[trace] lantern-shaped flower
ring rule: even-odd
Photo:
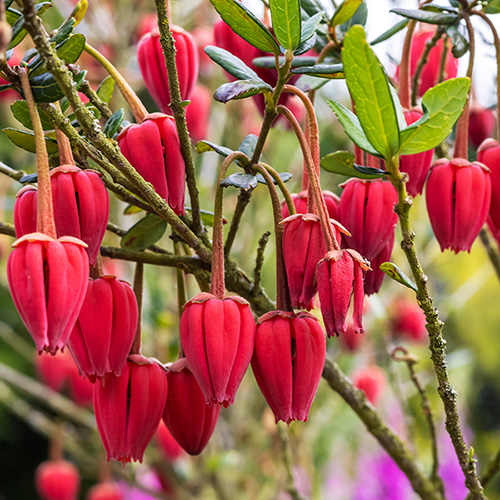
[[[20,238],[13,244],[14,248],[9,257],[7,271],[10,289],[14,303],[29,332],[34,339],[38,352],[45,350],[53,354],[65,346],[76,321],[85,296],[89,272],[88,259],[84,243],[72,237],[66,236],[57,240],[41,233],[31,233]]]
[[[374,405],[376,404],[382,391],[386,384],[386,377],[384,371],[376,365],[369,365],[357,370],[353,376],[353,382],[356,387],[364,392],[368,400]]]
[[[144,451],[156,431],[164,410],[167,394],[167,382],[164,371],[157,363],[139,355],[132,355],[123,367],[121,376],[109,375],[101,382],[96,382],[94,394],[94,408],[98,430],[107,453],[108,459],[118,460],[124,463],[134,460],[142,462]]]
[[[430,221],[435,235],[443,251],[448,248],[456,252],[462,251],[470,251],[472,245],[487,218],[491,199],[491,186],[490,171],[484,164],[477,162],[471,163],[464,159],[456,158],[451,160],[443,159],[436,161],[431,169],[426,186],[426,200]]]
[[[14,225],[16,233],[16,237],[20,238],[26,234],[32,233],[36,232],[37,210],[37,188],[31,184],[22,188],[16,195],[16,200],[14,206]]]
[[[475,105],[471,105],[469,112],[469,126],[468,131],[469,139],[472,145],[477,149],[481,144],[481,143],[492,135],[494,131],[496,122],[494,113],[490,109]]]
[[[385,274],[380,268],[380,265],[390,260],[394,244],[395,237],[393,233],[386,245],[377,256],[370,261],[371,270],[366,271],[364,278],[364,291],[365,295],[371,295],[379,291],[383,281]]]
[[[431,167],[434,151],[433,149],[419,153],[410,155],[402,155],[400,158],[400,170],[408,174],[409,179],[406,185],[408,191],[411,196],[414,197],[422,193],[426,178]],[[404,114],[407,125],[414,123],[424,116],[422,110],[418,108],[413,108],[413,109],[405,111]]]
[[[169,389],[163,419],[173,437],[189,455],[196,455],[202,452],[213,433],[219,416],[221,406],[217,403],[207,404],[205,398],[195,377],[190,369],[186,367],[179,371],[167,371],[167,377]]]
[[[235,395],[250,362],[254,348],[255,332],[255,322],[248,302],[241,297],[233,296],[220,298],[208,293],[200,293],[185,304],[180,326],[180,336],[185,355],[205,397],[206,404],[220,403],[225,407],[233,404]]]
[[[138,312],[136,297],[133,290],[129,284],[118,279],[114,276],[103,276],[94,280],[89,280],[87,291],[77,322],[69,340],[68,346],[83,376],[87,376],[92,382],[97,378],[101,378],[110,372],[119,376],[131,348],[137,328]]]
[[[159,29],[155,29],[142,37],[138,44],[137,53],[139,66],[145,83],[151,95],[163,113],[171,114],[170,105],[171,100],[168,82],[168,75],[161,45]],[[171,26],[171,32],[175,40],[176,58],[176,64],[181,96],[182,100],[188,100],[198,77],[199,65],[198,50],[195,40],[188,32],[177,26]]]
[[[354,249],[370,261],[385,247],[392,236],[397,222],[397,216],[394,212],[394,207],[398,199],[396,190],[391,183],[379,180],[371,181],[365,181],[358,179],[352,179],[343,184],[344,189],[341,195],[338,210],[339,220],[351,234],[351,236],[344,235],[345,247]]]
[[[80,477],[77,469],[73,464],[65,460],[60,459],[58,460],[48,460],[40,464],[37,468],[35,474],[35,484],[37,492],[42,500],[77,500],[80,487]]]
[[[158,195],[165,199],[176,214],[184,214],[185,182],[185,166],[181,151],[174,119],[170,116],[158,113],[154,113],[147,116],[142,123],[129,125],[120,134],[117,139],[120,148],[123,154],[131,164],[145,180],[151,183]]]
[[[307,421],[309,411],[322,374],[326,353],[326,340],[317,318],[306,312],[295,313],[283,311],[273,311],[261,317],[258,322],[254,355],[252,359],[252,368],[259,387],[275,416],[276,422],[281,421],[289,423],[294,420]]]
[[[354,250],[349,249],[345,250],[335,250],[328,252],[324,259],[318,264],[317,273],[318,291],[323,319],[328,337],[345,333],[347,329],[347,315],[352,295],[353,301],[353,324],[355,333],[363,333],[362,318],[364,293],[363,288],[363,271],[369,269],[367,262]]]

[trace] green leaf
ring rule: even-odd
[[[3,129],[3,131],[10,141],[17,146],[27,151],[32,153],[36,153],[36,150],[34,133],[29,131],[24,131],[8,127]],[[45,138],[48,154],[51,155],[58,154],[57,141],[53,138],[49,136],[45,136]]]
[[[107,121],[104,127],[103,133],[109,138],[114,138],[118,131],[121,126],[123,120],[124,114],[124,110],[125,109],[121,108],[113,114]]]
[[[121,247],[125,249],[141,251],[156,243],[164,234],[167,228],[167,223],[165,219],[153,214],[148,214],[129,229],[122,238],[121,243]]]
[[[67,39],[72,32],[76,22],[74,18],[70,16],[70,18],[64,21],[64,22],[57,31],[57,32],[50,40],[50,42],[58,44],[62,42]]]
[[[466,78],[457,78],[447,80],[428,90],[422,98],[422,107],[424,111],[424,116],[401,132],[401,145],[400,154],[416,154],[434,148],[444,140],[450,133],[453,126],[462,113],[470,87],[470,80]]]
[[[114,88],[114,81],[111,76],[107,76],[100,84],[96,92],[100,100],[108,104],[111,100],[113,94]]]
[[[17,20],[12,27],[12,31],[11,40],[9,44],[8,49],[9,50],[19,45],[26,36],[27,32],[24,27],[24,16],[21,15]],[[53,5],[49,2],[43,2],[35,5],[35,10],[38,16],[40,16],[48,10]]]
[[[204,210],[200,210],[200,216],[202,221],[206,226],[213,227],[214,223],[214,213],[209,211]],[[185,209],[186,212],[192,212],[192,208],[186,206]],[[227,223],[227,221],[224,217],[223,221],[223,225]]]
[[[351,111],[340,103],[333,101],[327,101],[330,107],[336,115],[344,129],[346,133],[355,144],[366,152],[375,156],[381,156],[373,147],[368,140],[361,126],[357,116]]]
[[[455,58],[459,58],[469,51],[469,43],[466,39],[460,32],[457,25],[450,25],[445,28],[446,33],[449,37],[452,43],[452,53]]]
[[[238,172],[239,173],[232,174],[221,181],[220,186],[223,187],[227,187],[231,186],[248,191],[248,190],[252,190],[256,187],[258,183],[257,179],[255,175]]]
[[[14,116],[19,122],[27,128],[32,130],[33,127],[30,115],[26,101],[22,100],[18,100],[11,104],[11,109]],[[54,125],[51,123],[49,118],[43,110],[37,109],[42,123],[43,130],[54,130]]]
[[[244,153],[248,158],[252,157],[259,137],[254,134],[248,134],[244,139],[240,145],[238,149],[238,151],[240,151]]]
[[[83,19],[86,12],[88,8],[88,1],[86,0],[80,0],[75,6],[70,16],[74,18],[75,20],[75,24],[74,26],[78,25]]]
[[[307,75],[302,75],[296,83],[295,85],[304,92],[308,92],[311,90],[316,90],[322,87],[328,83],[330,79],[316,77]]]
[[[212,4],[222,18],[231,28],[236,33],[253,46],[265,52],[273,53],[280,56],[280,47],[271,33],[259,19],[239,1],[231,0],[210,0]]]
[[[8,8],[7,8],[5,12],[7,22],[8,22],[11,27],[16,23],[16,21],[23,15],[18,11],[14,9]]]
[[[375,150],[385,157],[391,157],[399,150],[399,132],[397,116],[391,94],[389,83],[384,69],[366,40],[364,29],[360,26],[353,26],[345,36],[342,52],[344,71],[347,85],[355,106],[357,118],[368,140]]]
[[[400,15],[409,19],[413,19],[421,22],[430,24],[441,25],[453,24],[458,22],[460,18],[457,14],[449,13],[440,13],[422,10],[412,10],[397,8],[390,10],[390,12]]]
[[[22,184],[26,184],[37,183],[38,181],[38,174],[36,171],[35,173],[29,174],[22,177],[19,181]]]
[[[288,182],[292,177],[292,174],[288,172],[281,172],[283,173],[279,173],[279,176],[284,183]],[[256,178],[259,183],[268,185],[265,179],[262,175],[263,174],[257,174]],[[277,183],[273,178],[273,184],[277,185]]]
[[[243,61],[226,50],[218,47],[209,45],[205,47],[204,51],[210,58],[230,74],[239,80],[261,80],[255,71],[246,65]],[[274,69],[276,66],[275,59],[272,57]]]
[[[439,12],[449,12],[457,14],[458,12],[456,8],[449,7],[440,5],[434,3],[430,3],[422,6],[421,8],[426,11]]]
[[[275,35],[278,41],[284,49],[292,51],[298,47],[301,41],[301,19],[300,4],[299,0],[270,0],[269,5],[270,5],[272,24]]]
[[[371,179],[380,178],[388,174],[385,170],[369,167],[359,166],[354,163],[355,159],[354,154],[346,151],[337,151],[327,155],[320,160],[320,166],[326,171],[350,177],[353,177],[365,179]]]
[[[130,215],[142,212],[144,210],[134,205],[129,204],[124,210],[123,213],[125,215]]]
[[[261,80],[241,80],[224,84],[218,88],[214,94],[214,99],[220,102],[225,103],[231,100],[247,98],[264,92],[265,91],[272,92],[272,86]]]
[[[258,67],[272,69],[276,69],[276,61],[275,57],[271,56],[267,56],[263,57],[259,57],[252,60],[252,64]],[[294,58],[290,67],[295,68],[314,65],[318,57],[308,56],[304,56],[302,57],[294,57]],[[280,67],[285,61],[285,57],[279,56],[279,61]]]
[[[418,289],[415,283],[396,265],[391,262],[385,262],[380,265],[380,269],[388,276],[395,281],[409,288],[418,293]]]
[[[402,30],[408,25],[409,21],[408,19],[403,19],[397,23],[389,29],[380,35],[370,43],[372,46],[387,40]]]
[[[215,152],[220,155],[225,157],[234,152],[234,151],[230,149],[205,140],[200,140],[196,145],[196,152],[200,154],[207,152]]]
[[[301,67],[293,69],[291,73],[298,74],[302,74],[309,75],[321,78],[336,79],[341,79],[345,78],[342,64],[317,64],[319,65]]]
[[[318,13],[324,13],[325,9],[320,0],[301,0],[301,6],[304,11],[311,17]]]
[[[316,32],[321,21],[324,20],[325,14],[324,12],[318,12],[307,20],[306,22],[302,24],[300,44],[304,43],[315,35]]]
[[[500,0],[494,0],[490,2],[489,2],[487,6],[483,7],[483,11],[487,14],[496,14],[500,13]]]
[[[5,0],[5,4],[4,5],[5,9],[7,9],[13,4],[14,0]]]
[[[357,25],[365,26],[367,21],[368,15],[368,10],[365,2],[362,2],[359,6],[354,15],[346,22],[340,25],[340,29],[343,34],[347,33],[352,26]]]
[[[334,27],[342,24],[348,21],[355,13],[362,2],[362,0],[344,0],[336,9],[332,18],[330,22],[330,26]]]
[[[36,102],[48,103],[57,101],[64,97],[64,95],[54,77],[51,73],[47,72],[30,79],[30,83],[34,98]]]

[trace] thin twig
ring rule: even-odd
[[[258,245],[255,266],[253,276],[254,276],[253,291],[254,293],[258,293],[260,290],[260,286],[262,274],[262,269],[264,261],[264,257],[265,249],[269,240],[271,233],[270,231],[266,231],[259,240]]]

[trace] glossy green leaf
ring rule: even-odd
[[[360,26],[353,26],[345,36],[342,52],[344,71],[347,85],[355,106],[357,117],[366,137],[375,150],[386,158],[394,155],[399,150],[399,132],[397,116],[392,98],[388,79],[380,62],[367,42],[364,29]]]
[[[271,33],[259,19],[247,8],[240,1],[230,0],[210,0],[212,4],[224,21],[230,26],[233,31],[239,35],[249,43],[255,47],[266,52],[274,53],[276,55],[280,55],[280,47]]]
[[[470,87],[470,80],[466,78],[457,78],[447,80],[428,90],[422,98],[422,107],[424,111],[424,116],[401,132],[401,147],[400,154],[416,154],[434,148],[444,140],[450,133],[453,126],[462,113]]]
[[[421,10],[412,10],[397,8],[390,10],[390,12],[400,15],[409,19],[413,19],[425,23],[439,25],[444,25],[453,24],[458,22],[460,18],[457,14],[449,13],[441,13],[429,11]]]
[[[352,17],[347,21],[339,26],[340,29],[343,34],[347,33],[352,26],[357,25],[365,26],[367,21],[368,15],[368,10],[365,2],[362,2]]]
[[[256,147],[258,139],[258,136],[254,134],[248,134],[244,139],[240,145],[238,149],[238,151],[240,151],[245,154],[248,158],[252,157]]]
[[[5,0],[4,6],[6,10],[7,9],[13,4],[14,0]]]
[[[248,191],[248,190],[252,190],[256,187],[258,183],[257,179],[255,175],[238,172],[239,173],[232,174],[221,181],[220,186],[223,187],[227,187],[231,186]]]
[[[469,43],[467,39],[461,34],[457,25],[448,25],[445,30],[451,41],[452,45],[452,53],[455,58],[460,58],[468,52],[469,48]]]
[[[271,14],[272,24],[275,36],[283,48],[292,51],[298,47],[301,41],[301,23],[300,0],[269,0]]]
[[[21,12],[20,12],[15,9],[7,8],[5,12],[6,17],[6,21],[10,24],[11,28],[22,15]]]
[[[373,147],[368,140],[361,126],[357,116],[351,111],[340,103],[333,101],[327,101],[330,107],[336,115],[344,129],[346,133],[356,145],[366,152],[375,156],[381,156]]]
[[[32,130],[33,128],[31,118],[26,101],[22,100],[18,100],[11,104],[11,110],[15,118],[23,125],[27,128]],[[37,109],[42,123],[43,130],[54,130],[54,125],[51,123],[49,118],[43,110]]]
[[[306,53],[315,48],[317,37],[315,33],[312,37],[305,41],[300,43],[299,45],[293,52],[294,55],[300,55]]]
[[[362,0],[343,0],[341,4],[336,9],[332,18],[330,22],[330,26],[334,27],[335,26],[340,25],[348,21],[355,13],[362,2]]]
[[[383,33],[376,38],[370,43],[372,46],[387,40],[396,34],[404,29],[409,24],[409,19],[403,19]]]
[[[79,24],[83,19],[86,12],[88,8],[88,1],[86,0],[80,0],[75,6],[70,16],[71,17],[75,19],[75,26]]]
[[[425,11],[440,12],[448,12],[457,14],[458,12],[456,8],[439,5],[434,3],[430,3],[422,6],[421,9]]]
[[[371,179],[380,178],[387,174],[385,170],[369,167],[359,166],[354,163],[355,159],[354,154],[346,151],[337,151],[327,155],[320,160],[320,165],[325,171],[349,177],[355,177],[365,179]]]
[[[111,100],[113,94],[114,88],[114,81],[111,76],[107,76],[100,84],[96,92],[100,100],[108,104]]]
[[[246,65],[243,61],[226,50],[218,47],[209,45],[205,47],[204,51],[210,58],[230,74],[239,80],[261,80],[255,71]],[[275,69],[275,60],[273,57],[273,66]]]
[[[258,67],[264,68],[275,69],[276,67],[276,61],[275,57],[271,56],[267,56],[265,57],[259,57],[252,60],[252,64]],[[306,56],[301,57],[294,57],[294,58],[290,67],[295,68],[314,65],[318,57]],[[279,57],[279,64],[282,65],[285,61],[285,57]]]
[[[388,276],[395,281],[409,288],[418,293],[418,289],[416,285],[398,266],[391,262],[385,262],[380,265],[380,269]]]
[[[124,114],[124,110],[125,109],[121,108],[113,114],[107,121],[104,127],[103,133],[109,138],[114,138],[121,126],[123,120]]]
[[[500,0],[492,0],[487,5],[483,7],[484,12],[488,14],[496,14],[500,13]]]
[[[23,41],[27,34],[27,32],[24,27],[24,16],[21,15],[14,24],[12,28],[11,42],[9,43],[8,50],[12,49],[18,45]],[[53,6],[50,2],[43,2],[35,5],[35,10],[38,16],[40,16]]]
[[[122,238],[121,243],[121,248],[140,251],[145,249],[154,244],[162,237],[166,230],[168,225],[165,219],[153,214],[148,214],[129,229]]]
[[[24,131],[8,127],[2,130],[11,142],[17,146],[27,151],[32,153],[36,153],[36,150],[34,133],[29,131]],[[54,138],[49,136],[45,136],[45,138],[48,154],[51,155],[58,154],[57,142]]]
[[[292,70],[292,73],[297,74],[302,74],[314,76],[319,78],[340,79],[346,78],[345,77],[342,64],[317,64],[319,65],[300,67],[296,68]]]
[[[315,35],[319,25],[325,17],[325,12],[318,12],[307,20],[307,21],[302,24],[300,44],[304,43]]]
[[[284,183],[288,182],[293,176],[291,173],[287,172],[282,172],[278,174],[280,175],[279,176]],[[265,179],[261,174],[257,174],[256,178],[259,183],[263,184],[267,184],[266,180]],[[273,184],[277,184],[275,180],[273,178]]]
[[[218,145],[214,143],[209,141],[201,140],[196,145],[196,152],[200,154],[207,152],[215,152],[220,155],[225,157],[234,152],[234,151],[226,147]]]
[[[231,100],[241,99],[253,96],[265,92],[265,91],[272,92],[272,86],[261,80],[241,80],[224,84],[218,88],[214,94],[214,99],[220,102],[225,103]]]
[[[311,17],[318,13],[324,13],[325,9],[320,0],[301,0],[301,6],[304,11]]]
[[[50,40],[51,43],[56,43],[56,45],[62,42],[67,39],[72,32],[76,22],[74,18],[70,17],[70,18],[66,20],[60,27],[57,32]]]

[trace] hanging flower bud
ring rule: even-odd
[[[426,328],[426,320],[425,315],[421,308],[413,301],[401,297],[395,300],[391,306],[390,321],[390,329],[393,337],[403,340],[407,340],[417,342],[423,342],[429,337]]]
[[[306,312],[295,313],[283,311],[272,311],[259,318],[257,327],[255,349],[252,361],[252,369],[258,385],[275,416],[276,423],[280,420],[289,424],[292,420],[307,421],[310,408],[322,374],[326,352],[326,342],[324,333],[316,317]]]
[[[212,94],[205,85],[196,85],[193,91],[190,104],[186,108],[186,119],[189,132],[192,139],[196,142],[207,137],[208,126],[209,124],[212,99]]]
[[[15,305],[29,332],[34,339],[38,353],[45,350],[53,354],[59,349],[63,349],[67,342],[76,321],[85,296],[89,272],[88,259],[84,243],[72,237],[66,236],[57,240],[40,233],[33,233],[24,236],[15,242],[7,264],[7,272],[10,290]]]
[[[491,187],[491,203],[489,213],[490,224],[493,229],[494,237],[500,230],[500,146],[498,142],[493,139],[487,139],[479,146],[477,160],[481,163],[485,165],[490,169]]]
[[[325,200],[328,212],[331,219],[338,220],[338,209],[339,197],[335,194],[329,191],[322,191],[323,196]],[[291,194],[292,198],[297,214],[306,214],[308,210],[307,209],[307,189],[297,194]],[[282,204],[282,215],[284,219],[290,216],[287,205],[284,201]]]
[[[167,371],[167,377],[169,389],[163,419],[168,429],[174,438],[185,451],[191,455],[197,455],[202,452],[212,435],[218,419],[221,406],[216,403],[207,405],[204,395],[193,373],[186,367],[179,371]],[[184,312],[183,317],[187,314]]]
[[[464,159],[456,158],[451,160],[443,159],[436,161],[431,169],[426,186],[426,200],[430,221],[435,235],[440,244],[442,251],[449,248],[457,253],[461,251],[469,252],[474,241],[486,220],[490,206],[491,196],[491,186],[490,171],[484,164],[477,162],[471,163]]]
[[[380,268],[380,265],[390,260],[394,244],[395,237],[393,233],[386,245],[376,257],[370,261],[370,267],[373,269],[367,271],[364,278],[364,291],[365,295],[371,295],[379,291],[383,281],[385,274]]]
[[[379,180],[371,181],[366,181],[358,179],[351,179],[342,185],[343,189],[338,208],[339,222],[346,227],[352,236],[344,235],[345,247],[354,249],[369,260],[373,259],[387,244],[393,234],[397,219],[394,209],[398,199],[397,192],[391,183]]]
[[[328,337],[345,333],[347,329],[347,316],[352,294],[353,300],[353,324],[355,333],[363,333],[362,321],[363,303],[364,294],[363,289],[363,270],[371,269],[368,264],[355,250],[349,249],[345,250],[334,250],[327,253],[324,259],[320,261],[317,267],[317,273],[318,291],[323,319]]]
[[[90,170],[83,170],[73,165],[65,165],[52,169],[50,173],[55,224],[58,237],[71,236],[80,239],[86,243],[90,263],[94,264],[105,232],[109,216],[109,196],[98,172]],[[34,187],[25,187],[18,192],[14,211],[16,234],[19,237],[36,231],[37,201],[37,193]]]
[[[92,487],[89,491],[87,495],[86,500],[126,500],[118,484],[111,482],[103,482]]]
[[[364,338],[364,334],[354,332],[354,327],[352,321],[348,321],[347,325],[347,329],[345,334],[339,336],[340,345],[343,350],[346,350],[351,352],[355,352],[359,350],[363,342]]]
[[[54,391],[58,392],[62,392],[69,384],[72,372],[76,369],[74,362],[68,351],[58,351],[54,356],[47,353],[40,355],[35,355],[34,364],[37,375],[40,380]]]
[[[166,460],[173,462],[181,458],[184,453],[183,449],[174,438],[169,430],[162,419],[155,434],[155,439],[159,449]],[[170,395],[172,388],[172,384],[168,382],[169,389],[168,393]],[[178,411],[175,408],[174,411]],[[168,395],[167,396],[167,402],[168,400]]]
[[[73,464],[67,461],[61,459],[59,460],[48,460],[40,464],[37,468],[35,474],[35,485],[37,493],[42,500],[77,500],[80,487],[80,477],[78,471]]]
[[[142,76],[149,92],[163,113],[171,114],[170,104],[171,100],[168,82],[168,76],[160,40],[159,30],[155,29],[142,37],[138,44],[137,51],[138,61]],[[188,100],[198,77],[199,65],[198,50],[195,40],[188,32],[177,26],[171,26],[171,32],[175,40],[176,62],[180,91],[182,100]]]
[[[93,382],[98,378],[100,379],[110,372],[119,376],[129,353],[137,330],[138,311],[136,298],[132,287],[127,283],[118,279],[114,276],[103,276],[94,280],[89,280],[87,291],[77,322],[69,340],[68,346],[82,375],[87,377]]]
[[[73,369],[70,374],[69,382],[70,388],[69,395],[72,401],[79,406],[86,408],[92,406],[94,391],[94,385],[87,379],[80,376],[77,366],[73,362]]]
[[[400,168],[401,172],[407,173],[409,177],[406,187],[409,194],[414,197],[422,193],[426,178],[431,167],[434,151],[434,149],[411,155],[402,155],[400,158]],[[421,108],[413,108],[413,109],[405,111],[404,114],[407,125],[414,123],[420,119],[423,115]]]
[[[205,397],[206,404],[220,403],[225,407],[233,404],[235,395],[250,362],[254,348],[255,334],[255,322],[248,302],[241,297],[231,296],[221,299],[209,293],[200,293],[185,304],[180,326],[180,337],[185,355]]]
[[[356,387],[364,392],[368,400],[374,405],[376,404],[382,391],[386,384],[386,377],[384,371],[376,365],[370,365],[356,371],[353,377],[353,382]]]
[[[469,139],[474,148],[478,148],[481,144],[481,143],[492,135],[495,129],[495,122],[496,122],[494,113],[490,109],[479,106],[472,105],[469,110],[469,126],[468,131]]]
[[[109,375],[101,382],[95,383],[94,398],[94,409],[98,429],[109,460],[111,459],[127,463],[133,460],[142,462],[144,452],[149,442],[157,429],[163,413],[167,395],[167,382],[163,368],[155,362],[140,355],[132,355],[123,367],[121,376]]]
[[[144,179],[152,184],[156,192],[164,199],[177,215],[184,214],[185,176],[185,166],[181,151],[175,123],[173,117],[158,113],[154,113],[147,116],[142,123],[129,125],[121,132],[117,139],[121,152]]]

